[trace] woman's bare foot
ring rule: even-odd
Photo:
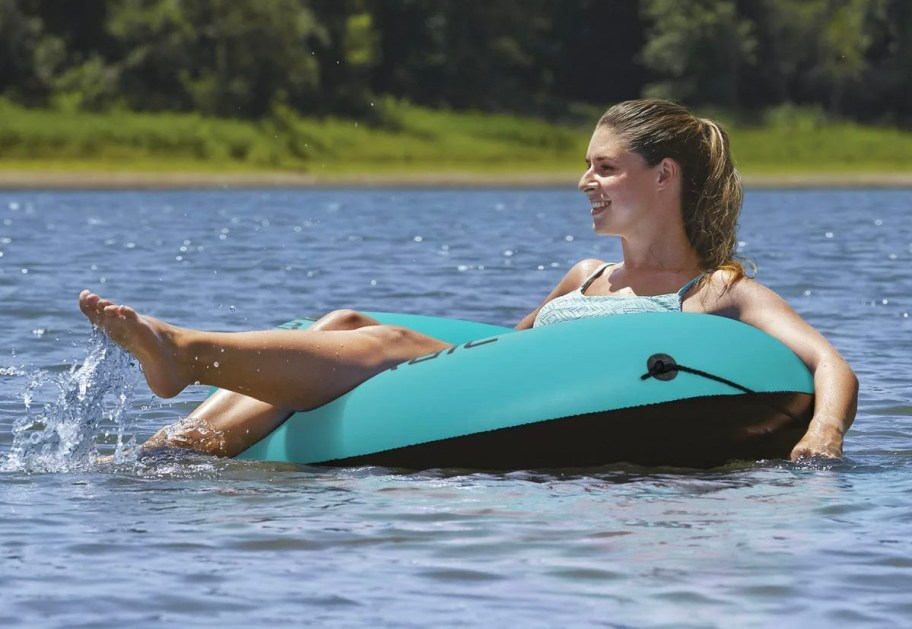
[[[113,341],[140,361],[147,384],[155,394],[165,398],[174,397],[193,381],[179,358],[179,345],[177,340],[180,330],[154,318],[141,316],[129,307],[115,304],[87,291],[83,291],[79,298],[80,308],[90,321]]]
[[[104,308],[108,305],[113,305],[112,302],[105,300],[87,290],[83,290],[79,296],[79,305],[82,312],[96,328],[100,328]]]

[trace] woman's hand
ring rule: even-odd
[[[794,461],[804,458],[810,458],[819,457],[835,459],[841,458],[843,453],[843,433],[837,426],[826,425],[814,420],[804,436],[791,451],[790,460]]]

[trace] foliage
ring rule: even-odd
[[[646,87],[647,94],[654,97],[678,99],[697,105],[713,104],[728,109],[738,109],[737,85],[740,66],[746,62],[752,62],[756,43],[751,23],[737,14],[734,0],[643,0],[642,5],[644,15],[651,24],[643,54],[644,64],[666,77]]]
[[[103,0],[0,0],[0,96],[27,107],[47,107],[66,112],[196,112],[206,117],[233,118],[289,127],[288,116],[326,116],[330,127],[338,117],[355,117],[390,132],[403,125],[403,107],[382,107],[388,101],[447,110],[518,114],[577,124],[577,113],[646,94],[664,96],[698,108],[727,112],[741,121],[761,119],[763,110],[790,106],[819,108],[832,118],[912,126],[912,3],[907,0],[489,0],[480,3],[461,0]],[[308,155],[299,141],[291,141],[291,154]]]
[[[350,119],[301,117],[285,104],[277,103],[269,117],[257,122],[203,117],[195,113],[139,113],[124,111],[103,114],[76,111],[54,112],[28,109],[0,100],[0,153],[6,163],[46,165],[50,163],[94,164],[112,168],[139,163],[158,169],[189,167],[196,169],[265,170],[281,169],[310,172],[390,171],[507,170],[566,168],[581,161],[587,138],[583,130],[547,124],[538,120],[502,115],[439,112],[388,100],[381,106],[401,123],[395,130]]]
[[[181,169],[234,171],[281,170],[329,175],[351,173],[368,176],[392,172],[464,172],[565,173],[571,176],[581,167],[590,129],[549,124],[536,119],[471,112],[441,112],[387,99],[376,106],[385,110],[377,114],[378,119],[397,119],[396,127],[351,119],[303,117],[286,105],[277,104],[270,116],[258,122],[203,117],[196,113],[138,113],[123,111],[102,114],[78,111],[56,112],[27,109],[0,99],[0,164],[7,168],[92,168],[172,171]],[[912,133],[829,121],[821,109],[789,106],[772,110],[762,126],[733,126],[729,129],[738,166],[745,172],[912,172]]]

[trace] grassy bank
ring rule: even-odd
[[[205,118],[192,114],[87,113],[28,110],[0,101],[0,171],[79,173],[84,172],[306,174],[318,179],[358,174],[374,179],[395,175],[413,177],[426,173],[463,173],[489,177],[498,174],[528,175],[537,173],[568,174],[579,172],[592,123],[561,127],[533,119],[510,116],[435,111],[387,101],[367,120],[302,118],[280,106],[268,118],[258,122]],[[769,117],[762,126],[729,125],[737,162],[745,175],[858,174],[912,174],[912,132],[814,120],[800,113]]]

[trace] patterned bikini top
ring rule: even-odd
[[[538,327],[578,319],[628,313],[681,311],[683,297],[700,279],[702,275],[691,280],[675,293],[652,296],[620,295],[604,295],[588,296],[583,293],[589,286],[610,264],[601,264],[578,289],[565,295],[560,296],[545,304],[536,316],[533,327]]]

